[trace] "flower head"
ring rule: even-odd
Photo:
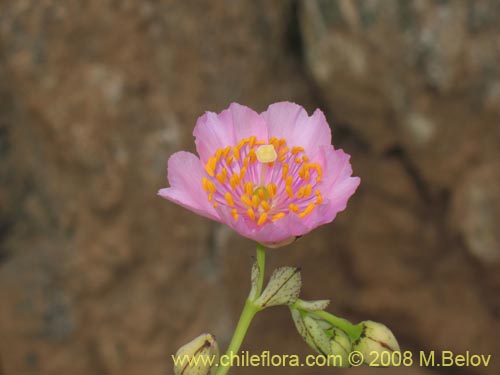
[[[331,222],[339,212],[345,209],[349,197],[353,194],[360,182],[359,177],[353,177],[348,155],[341,150],[335,150],[331,143],[331,131],[323,113],[318,109],[310,117],[300,105],[287,102],[271,104],[266,111],[260,114],[247,107],[234,103],[219,114],[208,112],[198,119],[194,132],[196,148],[200,158],[189,152],[180,151],[171,156],[168,162],[168,179],[170,187],[159,190],[159,195],[201,215],[228,225],[241,235],[271,247],[276,247],[289,243],[320,225]]]

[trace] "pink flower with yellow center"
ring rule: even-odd
[[[168,160],[168,179],[170,187],[159,190],[159,195],[203,216],[228,225],[241,235],[270,247],[276,247],[289,243],[319,226],[333,221],[337,213],[345,209],[348,200],[360,183],[360,179],[352,176],[350,157],[340,149],[336,151],[331,144],[331,131],[323,113],[318,109],[310,117],[300,105],[288,102],[271,104],[266,111],[260,114],[247,107],[234,103],[219,114],[208,112],[198,119],[194,132],[196,148],[200,158],[191,153],[182,151],[173,154]]]

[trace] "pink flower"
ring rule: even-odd
[[[360,183],[359,177],[351,177],[352,171],[349,155],[331,146],[331,131],[323,113],[318,109],[310,117],[301,106],[287,101],[270,105],[266,111],[260,114],[247,107],[234,103],[219,114],[208,112],[198,119],[194,132],[196,148],[200,157],[188,152],[180,151],[170,157],[168,163],[168,179],[170,187],[159,190],[159,195],[203,216],[228,225],[241,235],[270,247],[277,247],[291,242],[321,225],[333,221],[337,213],[345,209],[348,200]]]

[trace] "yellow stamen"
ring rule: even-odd
[[[227,158],[228,155],[230,150],[231,150],[231,146],[227,146],[224,150],[222,154],[222,157]]]
[[[216,187],[214,183],[212,181],[208,180],[207,181],[206,183],[208,191],[211,193],[215,193],[216,191]]]
[[[233,155],[235,159],[239,161],[240,159],[240,155],[238,146],[234,147],[233,148]]]
[[[268,214],[269,213],[265,212],[261,214],[258,220],[257,225],[262,226],[267,220]]]
[[[259,188],[257,191],[257,194],[261,200],[265,200],[266,199],[265,194],[265,192],[263,188]]]
[[[253,137],[250,137],[249,143],[249,147],[251,150],[254,146],[256,141],[256,137],[255,136],[251,136]]]
[[[298,206],[296,204],[292,203],[290,203],[289,206],[289,210],[293,212],[298,212],[299,210]]]
[[[282,171],[282,178],[284,181],[287,177],[288,172],[289,168],[289,165],[287,164],[283,164]]]
[[[286,185],[291,186],[293,181],[293,177],[292,175],[288,175],[286,179]]]
[[[304,211],[298,214],[299,217],[302,218],[303,218],[311,213],[315,206],[315,205],[316,204],[312,203],[308,205]]]
[[[216,179],[222,184],[224,184],[227,178],[227,172],[226,168],[223,168],[220,173],[217,174]]]
[[[229,165],[233,162],[234,158],[231,154],[230,157],[229,155],[226,159],[226,164]]]
[[[211,157],[207,162],[205,169],[207,173],[208,174],[213,177],[214,176],[217,160],[215,157]]]
[[[310,168],[315,169],[317,173],[319,178],[321,179],[322,175],[322,171],[321,166],[317,163],[309,163],[308,166]]]
[[[297,192],[297,198],[302,198],[304,195],[305,191],[305,187],[303,186],[299,188]]]
[[[285,155],[289,150],[289,148],[288,147],[284,147],[280,149],[278,153],[278,157],[279,155],[280,157]]]
[[[285,215],[285,213],[281,212],[276,214],[272,217],[272,221],[274,222],[284,217]]]
[[[323,200],[323,198],[321,194],[320,190],[316,190],[315,192],[316,198],[317,196],[316,203],[317,205],[321,204]]]
[[[214,208],[218,207],[219,203],[218,205],[218,202],[214,202],[213,205]]]
[[[244,194],[243,194],[240,199],[241,199],[241,200],[245,205],[250,207],[252,205],[252,201],[249,196],[250,195]]]
[[[305,186],[304,197],[308,197],[311,193],[312,192],[312,188],[311,184],[308,184]]]
[[[247,213],[248,217],[252,220],[255,220],[255,213],[252,208],[249,208],[247,211]]]
[[[230,207],[234,207],[234,203],[233,196],[228,192],[226,192],[224,196],[224,197],[226,201]]]
[[[269,203],[265,200],[262,200],[260,203],[262,208],[266,211],[269,211],[271,207],[270,207]]]
[[[240,182],[237,174],[236,173],[232,175],[230,179],[230,184],[233,191],[236,189],[236,184],[237,186]]]
[[[257,148],[256,153],[257,160],[262,163],[269,163],[275,161],[277,158],[277,154],[275,148],[271,145],[262,145]]]
[[[293,147],[291,152],[292,152],[293,155],[295,155],[299,153],[299,152],[303,152],[304,150],[304,148],[299,146],[294,146],[296,147]]]
[[[247,169],[245,166],[241,169],[240,174],[239,180],[242,181],[246,173]]]
[[[267,185],[267,190],[271,199],[275,197],[277,187],[276,186],[274,183],[271,183]]]
[[[244,187],[245,189],[246,195],[247,193],[250,197],[253,193],[253,183],[251,182],[247,182]]]
[[[290,198],[293,198],[294,197],[293,192],[293,190],[291,186],[290,185],[286,185],[285,190],[287,194]]]
[[[238,214],[236,209],[234,207],[231,211],[231,213],[235,221],[239,220],[238,219]]]
[[[208,184],[207,186],[208,179],[206,177],[202,177],[202,186],[205,191],[208,192]]]
[[[250,163],[253,164],[257,159],[255,152],[255,150],[253,149],[251,149],[248,154],[249,160],[250,158]]]
[[[260,201],[257,195],[253,195],[252,198],[252,207],[256,209],[258,208]]]

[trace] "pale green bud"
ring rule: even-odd
[[[388,351],[391,352],[400,351],[399,345],[394,335],[388,327],[380,323],[372,321],[364,321],[360,323],[363,329],[360,338],[353,343],[353,350],[361,352],[364,356],[366,363],[371,358],[373,358],[373,354],[369,354],[375,351],[380,353]]]
[[[301,287],[301,277],[299,268],[291,267],[280,267],[273,272],[268,284],[260,296],[254,303],[261,308],[280,305],[291,305],[298,299]]]
[[[304,339],[309,346],[315,351],[325,356],[330,366],[343,367],[349,367],[348,356],[352,349],[350,340],[346,333],[330,324],[326,321],[306,312],[291,308],[292,317],[298,332]]]
[[[174,375],[209,375],[213,373],[212,370],[219,359],[219,351],[217,343],[214,336],[210,334],[202,334],[180,348],[175,355],[174,364]]]
[[[330,302],[330,300],[319,300],[309,301],[301,300],[297,300],[295,304],[295,306],[301,310],[310,311],[318,311],[325,310],[328,306]]]
[[[337,362],[336,362],[339,367],[349,367],[349,355],[352,350],[352,346],[351,341],[348,335],[343,331],[337,328],[332,327],[330,341],[330,355],[337,356]]]

